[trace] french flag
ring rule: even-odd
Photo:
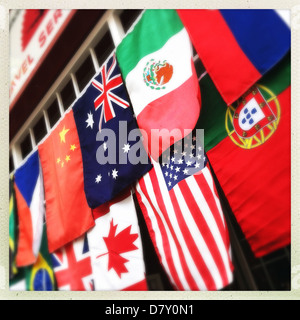
[[[15,175],[15,180],[14,184],[16,196],[19,225],[19,233],[16,260],[17,267],[27,266],[32,264],[36,261],[39,251],[42,237],[44,213],[44,192],[38,152],[36,150],[21,167],[16,170]]]
[[[222,10],[176,10],[188,32],[195,49],[198,53],[199,57],[225,102],[229,105],[235,101],[275,65],[289,52],[291,45],[291,33],[288,25],[275,10],[247,9],[226,9]]]

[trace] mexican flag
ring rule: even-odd
[[[202,108],[200,118],[197,127],[204,129],[205,137],[205,148],[209,160],[234,214],[255,256],[260,257],[280,248],[290,244],[291,199],[291,118],[290,55],[288,54],[277,66],[270,71],[238,100],[234,104],[227,106],[207,73],[200,80],[202,91]]]
[[[191,132],[195,127],[200,111],[200,92],[192,56],[192,46],[188,34],[175,10],[146,10],[131,32],[126,36],[117,48],[116,55],[131,100],[138,124],[142,132],[145,144],[154,160],[172,144]],[[171,139],[164,140],[168,135],[171,131]],[[162,132],[163,128],[169,131]]]

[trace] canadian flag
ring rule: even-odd
[[[135,207],[130,189],[127,189],[112,201],[108,202],[93,210],[95,225],[87,234],[91,258],[95,290],[119,290],[130,291],[147,290],[147,286],[145,276],[145,268],[143,256],[142,245]]]

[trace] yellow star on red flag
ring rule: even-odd
[[[65,142],[63,143],[67,142],[65,140],[65,136],[69,130],[70,129],[65,129],[65,126],[64,126],[62,131],[60,132],[59,133],[60,138],[60,142]]]

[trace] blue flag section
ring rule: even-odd
[[[289,28],[274,10],[255,10],[257,9],[237,10],[224,9],[220,11],[239,45],[248,58],[258,71],[263,75],[268,71],[284,57],[290,49],[291,41],[291,33]]]
[[[38,177],[39,177],[39,159],[38,152],[34,152],[28,159],[24,164],[24,165],[16,170],[15,177],[15,182],[23,197],[26,202],[27,206],[30,207],[30,206],[36,185]]]
[[[110,200],[120,192],[149,171],[152,167],[150,160],[143,146],[140,130],[138,128],[121,75],[115,56],[112,56],[93,80],[84,93],[76,102],[73,107],[73,111],[79,137],[83,160],[84,182],[85,192],[88,204],[91,208],[95,208],[104,203]]]
[[[16,196],[17,212],[19,224],[18,246],[16,260],[17,267],[26,266],[35,263],[38,255],[42,236],[44,213],[44,197],[43,180],[40,168],[39,155],[36,150],[26,161],[23,165],[16,170],[15,175],[15,182],[14,187]]]
[[[199,173],[202,169],[206,167],[207,162],[206,155],[203,148],[202,144],[196,142],[196,130],[193,130],[190,134],[185,137],[183,141],[179,141],[172,145],[167,151],[162,154],[160,161],[161,168],[164,179],[167,187],[169,191],[176,185],[181,181],[195,174]],[[181,145],[184,140],[184,145],[183,152],[182,150],[182,145]],[[169,157],[167,154],[168,151],[170,152]]]

